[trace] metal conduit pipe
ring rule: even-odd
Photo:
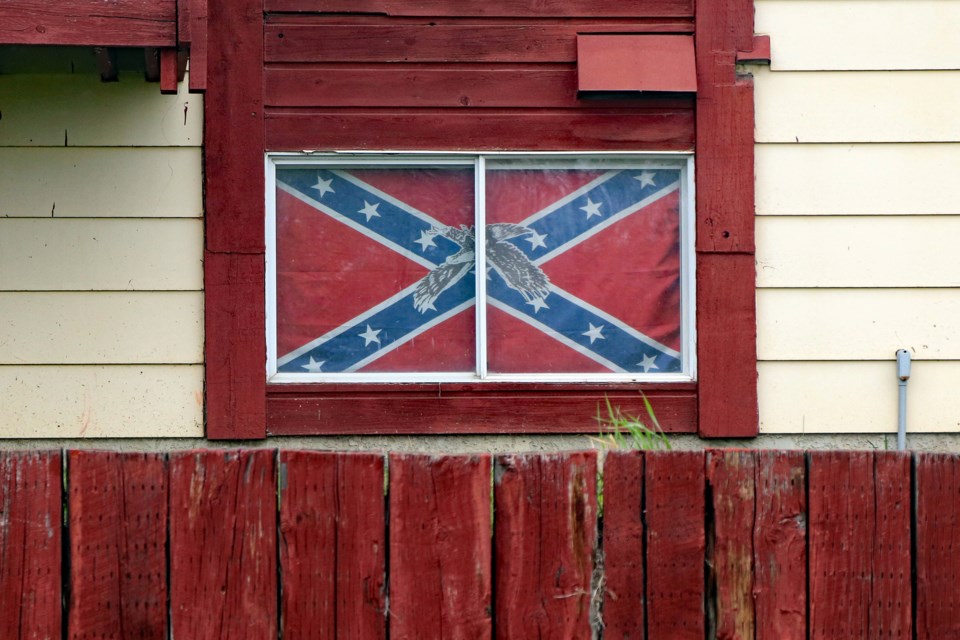
[[[898,418],[898,433],[897,440],[898,450],[903,452],[906,448],[906,420],[907,398],[907,383],[910,376],[911,364],[911,356],[909,351],[905,349],[901,349],[896,352],[899,397]]]

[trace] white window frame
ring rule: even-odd
[[[694,156],[688,153],[558,152],[449,152],[359,151],[324,153],[306,151],[298,153],[270,153],[265,156],[266,325],[267,383],[408,383],[427,382],[494,383],[498,382],[561,383],[688,382],[696,380],[695,293],[695,209]],[[400,167],[433,166],[472,166],[474,170],[475,208],[475,229],[485,228],[485,164],[488,159],[508,159],[527,160],[543,159],[547,164],[565,161],[577,162],[579,166],[591,160],[620,164],[633,168],[668,168],[680,171],[681,345],[680,349],[681,373],[491,373],[487,371],[485,339],[476,338],[476,364],[475,372],[450,372],[300,373],[278,372],[277,335],[276,174],[279,166],[373,166],[396,165]],[[475,336],[486,336],[486,304],[480,304],[486,297],[486,279],[477,276],[475,298]],[[485,233],[475,233],[477,273],[485,273]]]

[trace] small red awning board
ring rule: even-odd
[[[693,36],[677,35],[577,35],[578,91],[586,92],[697,92],[694,41]]]

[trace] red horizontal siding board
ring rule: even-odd
[[[917,453],[916,459],[916,639],[921,640],[937,640],[945,638],[960,638],[960,588],[960,556],[957,552],[957,541],[960,537],[960,455]]]
[[[605,575],[603,601],[603,636],[605,640],[643,640],[645,624],[645,598],[643,494],[644,467],[642,455],[637,451],[614,451],[607,454],[603,467],[603,551]]]
[[[494,530],[496,567],[495,638],[590,638],[593,560],[596,542],[596,452],[574,452],[560,454],[535,454],[500,456],[496,459],[494,494],[495,519]]]
[[[802,451],[761,451],[757,453],[756,512],[753,538],[754,544],[754,562],[753,593],[755,601],[756,640],[805,640],[807,636],[807,544],[806,461]]]
[[[572,20],[549,23],[515,22],[511,23],[463,21],[457,22],[412,23],[400,21],[345,24],[317,21],[311,23],[267,24],[264,32],[265,62],[399,62],[516,62],[535,63],[577,62],[576,37],[578,33],[647,33],[660,30],[675,31],[680,25],[668,23],[661,26],[627,21],[582,21]]]
[[[267,404],[268,433],[276,435],[333,434],[405,434],[472,433],[592,433],[598,430],[596,419],[598,408],[603,407],[607,398],[625,414],[646,416],[645,408],[638,394],[596,393],[559,397],[547,391],[538,396],[534,391],[516,394],[480,393],[472,397],[438,397],[435,386],[431,397],[371,392],[338,396],[318,395],[293,395],[276,391],[273,385]],[[696,428],[696,391],[648,396],[663,429],[668,432],[694,432]]]
[[[126,454],[106,452],[70,451],[69,456],[70,582],[69,637],[74,639],[99,638],[152,638],[163,639],[167,637],[167,577],[166,554],[167,510],[168,501],[166,460],[163,454]]]
[[[32,452],[0,451],[0,638],[15,640],[61,638],[61,539],[62,505],[61,452]]]
[[[268,111],[266,121],[266,143],[269,150],[339,150],[343,149],[478,150],[518,149],[531,151],[554,150],[614,150],[631,151],[640,148],[655,151],[687,151],[693,148],[693,117],[689,111],[633,112],[590,111],[478,110],[414,110],[392,109],[354,111],[307,109],[297,111],[272,109]]]
[[[492,587],[490,488],[491,478],[490,456],[486,454],[470,456],[436,456],[392,454],[389,462],[390,500],[390,610],[389,615],[390,637],[397,639],[422,638],[450,639],[457,638],[490,638],[492,633],[491,603]]]
[[[173,637],[200,640],[276,638],[278,625],[277,543],[276,536],[277,502],[275,450],[246,450],[237,452],[210,451],[173,453],[170,459],[170,619]]]
[[[645,0],[641,3],[626,3],[621,0],[541,0],[535,3],[524,0],[459,0],[453,3],[446,0],[419,0],[415,2],[397,2],[393,0],[265,0],[265,11],[272,12],[354,13],[358,14],[381,13],[392,16],[432,16],[499,17],[536,17],[540,18],[561,17],[619,16],[628,17],[657,16],[693,16],[693,0]]]
[[[705,612],[704,573],[705,551],[705,497],[704,454],[700,452],[646,452],[645,457],[645,499],[647,523],[647,615],[648,637],[676,640],[702,640],[705,636]]]
[[[280,563],[283,580],[281,606],[284,638],[384,638],[386,633],[385,609],[386,569],[385,565],[386,535],[383,456],[377,454],[280,451]]]
[[[597,106],[595,101],[577,99],[577,69],[572,65],[534,65],[512,64],[479,67],[475,65],[349,65],[328,64],[324,65],[268,66],[265,70],[265,102],[270,107],[436,107],[460,109],[466,107],[520,107],[589,108]],[[604,100],[604,106],[620,106],[626,108],[692,110],[694,105],[693,97],[666,99],[646,96],[641,99],[619,100]]]
[[[715,587],[716,637],[723,640],[753,640],[755,636],[754,571],[754,528],[756,504],[756,453],[747,451],[717,451],[707,453],[707,475],[712,503],[714,541],[710,560]]]
[[[43,0],[5,0],[0,6],[0,44],[105,46],[118,47],[175,47],[177,43],[177,21],[176,0],[114,0],[110,3],[99,0],[70,0],[54,2]]]
[[[693,37],[684,35],[638,35],[577,34],[577,58],[578,90],[583,91],[625,91],[696,92],[697,84]]]

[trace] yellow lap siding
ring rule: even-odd
[[[0,104],[3,108],[0,123],[0,146],[199,146],[202,141],[202,98],[187,93],[186,82],[181,82],[179,95],[161,95],[156,84],[146,83],[140,74],[126,72],[117,83],[102,83],[96,75],[0,75]]]
[[[758,384],[761,433],[858,433],[895,432],[897,427],[897,388],[896,367],[892,360],[884,362],[760,362]],[[960,362],[920,361],[914,363],[909,383],[908,412],[908,432],[954,432],[960,430],[960,394],[955,393],[960,384]]]
[[[202,215],[202,162],[200,148],[0,148],[0,217],[198,217]]]
[[[917,69],[960,69],[960,40],[955,33],[960,20],[960,3],[952,0],[758,0],[755,4],[755,32],[772,34],[772,69],[777,70]]]
[[[756,219],[757,245],[757,283],[760,287],[960,287],[960,252],[956,251],[960,234],[960,216],[763,216]]]
[[[758,215],[819,215],[960,214],[960,182],[957,178],[957,168],[960,164],[960,143],[941,144],[761,144],[756,146],[756,208]]]
[[[17,292],[0,293],[0,326],[4,327],[3,338],[0,342],[0,364],[55,364],[202,363],[203,292]]]
[[[54,219],[47,218],[0,219],[0,291],[140,290],[201,290],[203,285],[202,262],[203,232],[202,221],[197,219]]]
[[[960,119],[955,115],[960,101],[960,71],[926,71],[802,72],[780,73],[761,68],[755,72],[756,140],[760,142],[952,142],[960,140]]]
[[[203,367],[198,365],[151,365],[147,366],[0,366],[0,404],[3,408],[3,418],[0,422],[0,438],[141,437],[199,437],[203,435],[202,421]]]
[[[766,360],[890,360],[897,349],[908,348],[917,359],[960,359],[960,297],[954,289],[759,289],[757,293],[758,335],[758,359]]]

